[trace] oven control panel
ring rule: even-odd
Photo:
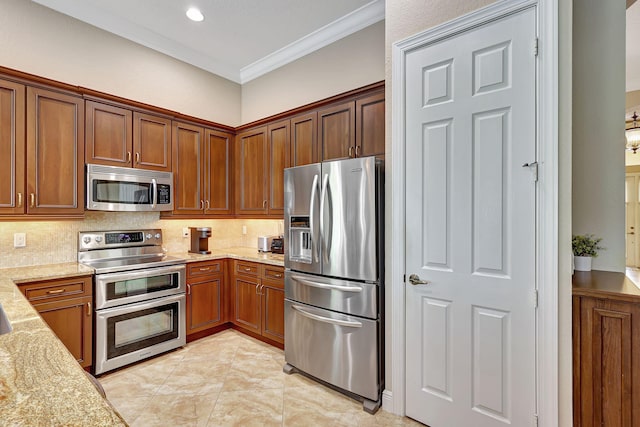
[[[79,251],[86,251],[98,249],[120,248],[142,246],[162,246],[162,230],[158,229],[146,229],[143,230],[107,231],[80,232],[78,244]]]

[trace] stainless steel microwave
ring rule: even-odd
[[[112,211],[173,211],[173,174],[169,172],[86,164],[86,210]]]

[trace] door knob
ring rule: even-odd
[[[419,276],[415,274],[411,274],[409,277],[409,282],[413,285],[428,284],[431,283],[427,280],[421,280]]]

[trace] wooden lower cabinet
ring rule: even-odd
[[[284,267],[273,266],[264,264],[233,260],[233,323],[237,326],[275,342],[284,344]]]
[[[191,263],[187,265],[187,300],[186,305],[187,317],[187,324],[186,329],[187,335],[198,332],[221,325],[226,322],[224,306],[224,286],[225,264],[224,260],[216,260]]]
[[[92,365],[92,325],[93,319],[92,294],[92,276],[78,277],[19,284],[19,288],[49,326],[80,364],[86,368]]]
[[[573,327],[574,427],[606,426],[640,426],[640,333],[640,303],[593,297],[573,296]]]

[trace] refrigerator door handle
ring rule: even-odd
[[[306,285],[318,288],[350,292],[358,293],[362,292],[363,288],[358,286],[346,286],[327,284],[309,280],[299,276],[291,276],[292,280],[293,280]]]
[[[309,224],[311,233],[311,237],[313,248],[313,254],[315,258],[316,264],[319,260],[319,248],[320,250],[319,242],[315,234],[314,213],[316,195],[317,191],[318,179],[318,174],[314,175],[311,191],[311,194],[309,206]]]
[[[291,307],[302,315],[311,319],[330,324],[341,326],[356,328],[360,328],[363,326],[361,322],[355,322],[336,319],[329,318],[310,313],[305,310],[301,307],[296,305],[292,305]]]
[[[320,234],[321,240],[324,245],[323,249],[324,259],[328,259],[328,246],[325,241],[324,218],[324,203],[326,198],[328,186],[329,178],[329,174],[324,174],[320,199]]]

